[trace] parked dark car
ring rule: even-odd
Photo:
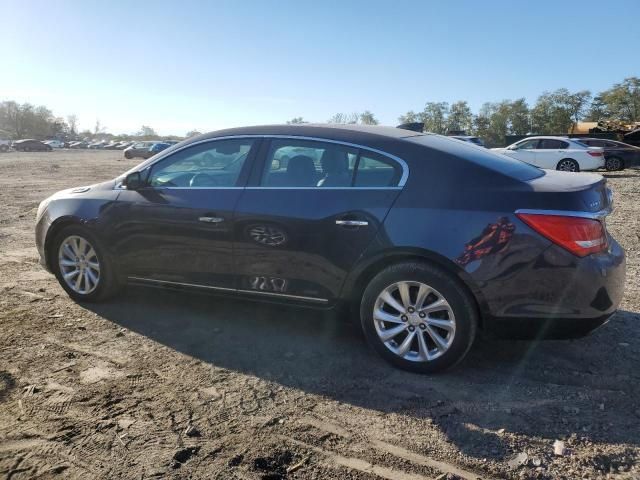
[[[13,141],[12,147],[17,151],[29,152],[32,151],[52,151],[52,147],[40,141],[32,139],[24,139],[24,140]]]
[[[612,207],[612,195],[603,176],[542,170],[519,161],[450,138],[386,127],[288,125],[231,129],[194,137],[162,152],[115,179],[91,186],[62,191],[43,201],[37,211],[36,241],[42,264],[55,275],[68,294],[77,301],[105,301],[126,283],[193,289],[322,308],[349,308],[373,348],[393,364],[412,371],[431,372],[451,367],[466,355],[479,329],[503,335],[560,337],[583,335],[606,322],[622,299],[625,277],[625,254],[607,231],[604,220]]]
[[[149,149],[153,144],[158,143],[155,141],[143,141],[141,142],[137,142],[128,147],[124,151],[124,157],[128,159],[137,158],[141,158],[146,159],[150,158],[154,154],[150,154]]]
[[[640,167],[640,147],[638,147],[614,140],[591,138],[579,138],[580,142],[592,147],[601,147],[604,149],[605,161],[605,168],[610,171],[622,170],[626,168]]]
[[[114,150],[118,149],[119,142],[111,142],[110,143],[104,144],[102,148],[102,149],[107,150]]]
[[[164,142],[160,142],[158,143],[154,143],[149,149],[150,156],[152,156],[168,148],[173,145],[170,143]]]
[[[89,145],[88,142],[84,141],[74,141],[69,144],[68,148],[73,149],[83,149],[88,148]]]

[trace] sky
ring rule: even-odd
[[[542,91],[560,89],[602,91],[630,76],[640,76],[640,58],[632,45],[640,45],[640,0],[523,1],[423,0],[204,0],[196,1],[0,0],[0,16],[6,19],[0,28],[0,99],[46,105],[58,116],[78,115],[80,128],[93,129],[97,119],[111,133],[133,133],[148,124],[161,134],[183,135],[190,130],[208,131],[235,126],[280,123],[299,116],[311,122],[326,122],[334,113],[372,111],[382,124],[395,125],[399,116],[409,110],[420,111],[426,102],[467,100],[475,112],[484,102],[525,97],[532,104]]]

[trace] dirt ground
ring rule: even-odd
[[[38,265],[33,230],[37,203],[57,190],[112,178],[137,162],[121,160],[122,152],[58,151],[38,154],[0,153],[0,476],[7,479],[45,478],[370,479],[556,479],[640,479],[640,170],[608,175],[618,205],[607,226],[628,253],[626,294],[619,313],[603,328],[580,340],[533,342],[479,339],[465,361],[452,372],[436,376],[413,375],[391,368],[366,347],[360,334],[329,313],[239,302],[212,296],[131,287],[107,305],[78,305],[70,300],[52,277]],[[564,441],[564,455],[554,455],[555,441]]]

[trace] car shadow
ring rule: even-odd
[[[478,338],[468,356],[458,367],[444,374],[428,376],[408,373],[389,366],[367,347],[359,330],[330,312],[260,304],[186,292],[178,292],[130,286],[125,293],[109,303],[84,306],[106,319],[180,352],[215,366],[259,377],[302,391],[320,395],[363,408],[421,419],[429,419],[465,454],[479,458],[504,459],[510,452],[501,436],[502,430],[550,440],[577,434],[594,442],[640,444],[640,414],[632,399],[639,398],[640,356],[636,347],[640,341],[640,329],[634,327],[640,319],[639,313],[620,311],[609,323],[586,338],[568,341],[515,341]]]

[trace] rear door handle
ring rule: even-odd
[[[362,226],[368,226],[369,223],[367,221],[357,220],[336,220],[336,225],[345,226],[359,227]]]
[[[216,223],[214,224],[220,223],[224,221],[224,218],[220,217],[203,216],[198,219],[200,222],[211,223]]]

